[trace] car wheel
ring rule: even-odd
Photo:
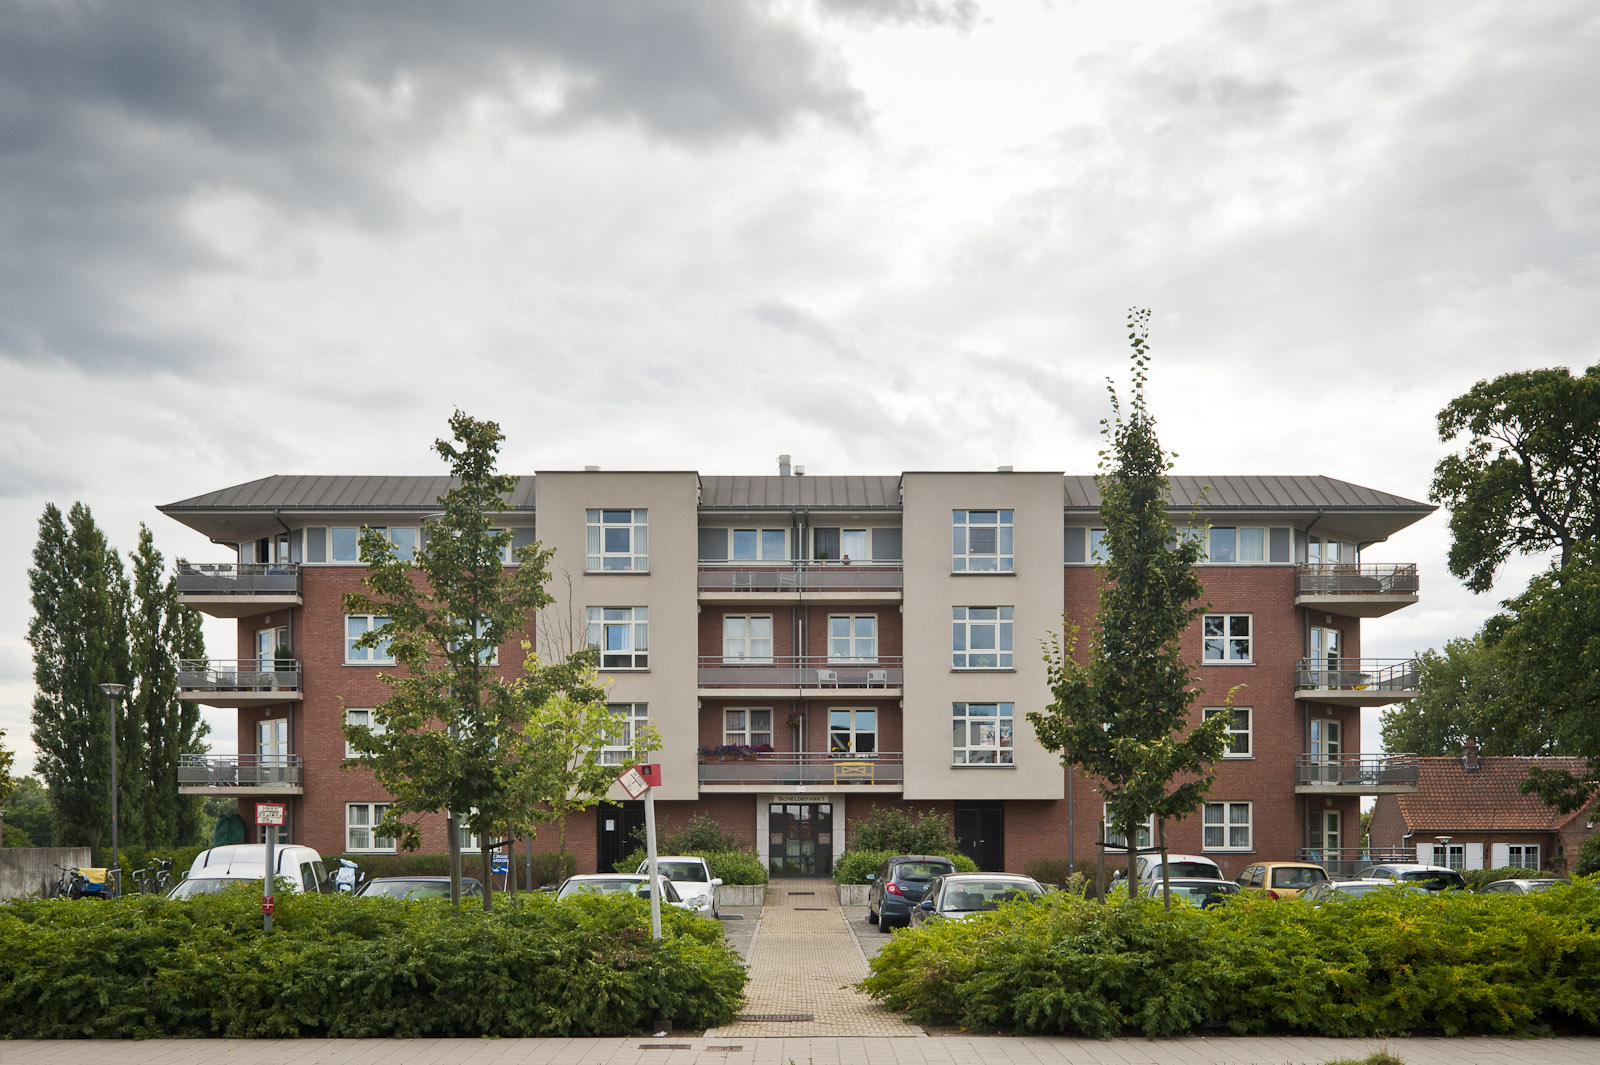
[[[866,922],[870,925],[877,925],[879,921],[879,915],[870,909],[866,917]]]

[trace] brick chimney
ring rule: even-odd
[[[1471,738],[1466,738],[1463,744],[1461,757],[1464,770],[1475,771],[1480,768],[1479,748],[1475,740]]]

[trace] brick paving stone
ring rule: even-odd
[[[924,1034],[852,987],[867,975],[866,959],[838,903],[837,888],[831,880],[785,880],[768,882],[763,912],[750,951],[745,1017],[707,1035],[719,1042],[730,1038],[866,1037],[914,1037]],[[810,1020],[759,1020],[755,1017],[810,1015]],[[840,1061],[862,1062],[865,1058],[856,1055]],[[826,1060],[814,1060],[813,1065],[830,1065]]]

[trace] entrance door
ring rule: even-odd
[[[774,877],[825,877],[832,874],[833,859],[831,803],[772,803],[769,808],[769,872]]]
[[[1311,851],[1311,860],[1321,863],[1334,877],[1345,871],[1342,850],[1342,814],[1340,810],[1324,809],[1312,811],[1309,826],[1309,844]]]
[[[634,851],[639,845],[634,833],[642,834],[645,822],[643,800],[629,800],[616,803],[602,803],[597,806],[597,872],[610,872],[614,870],[615,863]]]
[[[958,849],[976,862],[980,870],[995,872],[1004,870],[1004,809],[1002,805],[990,803],[956,803],[954,811],[954,827]]]
[[[1309,724],[1309,750],[1314,782],[1336,784],[1341,781],[1340,759],[1342,752],[1342,723],[1335,720],[1312,718]]]
[[[283,784],[287,777],[289,746],[288,718],[260,720],[257,724],[257,748],[259,781],[263,784]]]
[[[1322,688],[1336,689],[1343,686],[1340,671],[1342,667],[1340,647],[1340,630],[1331,628],[1311,627],[1309,635],[1308,657],[1311,661],[1311,668],[1320,672],[1315,686]]]

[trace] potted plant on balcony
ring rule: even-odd
[[[274,669],[271,685],[273,691],[283,688],[293,689],[294,685],[295,671],[295,664],[293,651],[287,643],[279,643],[274,652]]]

